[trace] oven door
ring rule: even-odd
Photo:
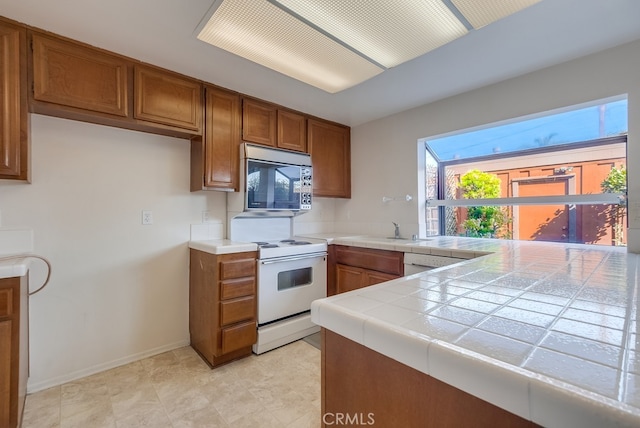
[[[311,310],[310,309],[311,302],[326,296],[327,252],[269,259],[258,260],[258,326]]]

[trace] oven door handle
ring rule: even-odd
[[[279,263],[293,261],[308,259],[313,258],[325,257],[329,254],[326,252],[321,252],[319,253],[314,253],[306,255],[294,256],[285,256],[278,258],[271,259],[259,261],[264,265]]]

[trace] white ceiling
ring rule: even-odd
[[[214,47],[196,39],[196,28],[214,0],[0,0],[0,15],[222,86],[324,118],[353,126],[408,109],[634,40],[640,39],[640,0],[545,0],[524,10],[465,36],[445,46],[385,72],[359,85],[336,94],[330,94]]]

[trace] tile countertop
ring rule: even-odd
[[[206,252],[212,254],[226,254],[251,251],[257,251],[258,246],[254,243],[238,242],[225,239],[218,239],[214,240],[204,240],[200,241],[196,240],[189,241],[189,248],[190,248]]]
[[[29,259],[18,256],[0,256],[0,279],[23,276],[27,274],[29,267]]]
[[[628,254],[625,248],[448,237],[415,242],[366,237],[335,238],[331,243],[468,258],[471,253],[479,257],[446,267],[409,276],[312,302],[312,320],[317,324],[540,425],[566,427],[640,426],[640,346],[638,310],[638,269],[640,255]]]

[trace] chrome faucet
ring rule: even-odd
[[[392,222],[395,228],[394,234],[394,238],[399,239],[400,239],[400,234],[399,225],[397,223],[393,222]]]

